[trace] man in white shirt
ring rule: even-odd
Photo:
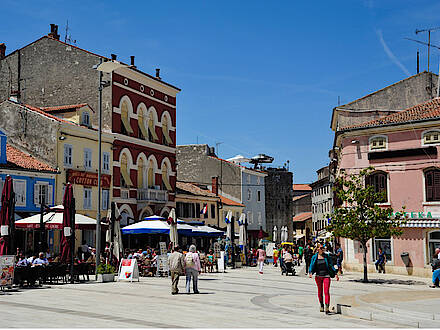
[[[35,265],[48,265],[48,261],[45,257],[43,252],[40,252],[39,255],[39,257],[34,260],[33,260],[32,264]]]

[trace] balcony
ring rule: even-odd
[[[129,189],[121,189],[120,198],[123,199],[129,199]]]
[[[168,200],[168,193],[166,190],[150,189],[138,189],[137,192],[137,197],[138,201],[162,202],[167,202]]]

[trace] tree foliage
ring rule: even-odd
[[[339,237],[343,237],[359,241],[364,249],[364,281],[368,281],[366,273],[367,268],[366,261],[367,243],[369,239],[377,237],[381,238],[395,236],[400,236],[402,233],[402,226],[405,221],[403,214],[404,206],[401,212],[394,214],[392,207],[381,205],[377,202],[385,201],[385,192],[376,192],[374,186],[365,184],[366,180],[374,171],[373,166],[360,171],[359,174],[354,174],[348,175],[344,172],[336,179],[334,191],[336,198],[342,205],[335,208],[333,213],[330,216],[330,223],[326,230],[332,231],[334,236]]]

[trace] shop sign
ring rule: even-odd
[[[432,212],[416,212],[413,211],[409,212],[403,212],[403,216],[408,219],[433,219],[433,217]],[[400,217],[402,214],[402,212],[394,212],[393,214],[392,212],[392,217]]]
[[[86,186],[98,186],[98,174],[96,173],[72,170],[68,170],[67,175],[67,182],[74,184]],[[110,188],[111,182],[111,176],[107,174],[101,174],[101,188]]]
[[[0,256],[0,287],[12,287],[13,283],[14,273],[15,260],[15,256],[11,255],[2,255],[4,256]]]
[[[128,280],[132,282],[136,278],[139,282],[139,271],[136,259],[122,259],[119,266],[118,276],[118,280]]]

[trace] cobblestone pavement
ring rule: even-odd
[[[255,268],[228,269],[227,273],[202,274],[199,279],[199,289],[202,294],[184,294],[184,277],[180,279],[178,295],[170,295],[170,278],[141,278],[139,282],[87,283],[44,286],[36,289],[23,289],[18,292],[11,292],[0,296],[0,327],[66,327],[70,328],[81,327],[93,328],[116,327],[189,327],[228,328],[232,327],[253,328],[283,328],[304,327],[308,328],[383,327],[393,326],[384,322],[361,320],[337,314],[326,315],[319,312],[314,281],[304,276],[281,276],[279,269],[272,266],[265,266],[264,274],[260,275]],[[360,275],[347,275],[338,282],[332,281],[331,290],[333,303],[337,297],[369,294],[376,291],[391,290],[400,290],[409,286],[396,284],[364,285],[352,280]]]

